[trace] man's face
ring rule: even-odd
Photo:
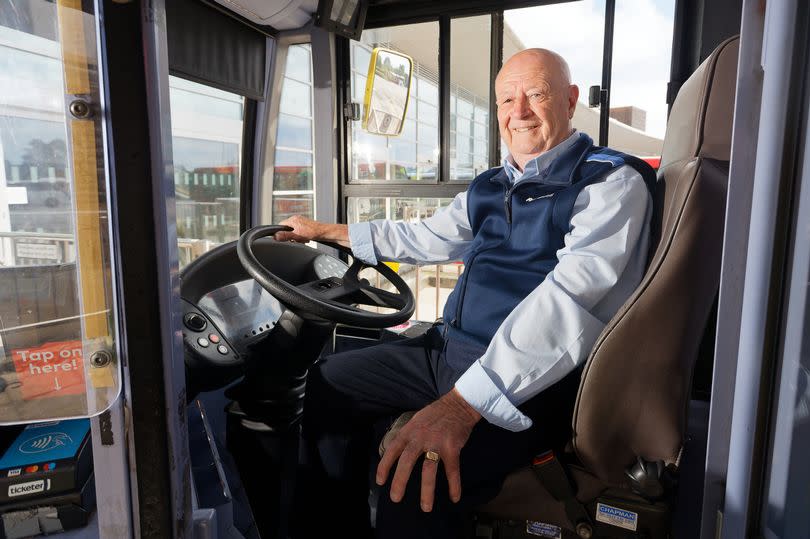
[[[521,168],[526,161],[562,142],[571,132],[570,120],[573,116],[578,96],[578,87],[569,84],[566,76],[555,59],[545,55],[526,52],[514,56],[505,64],[496,80],[495,87],[498,120],[500,133],[512,156]]]

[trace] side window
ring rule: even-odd
[[[580,94],[573,120],[574,128],[589,135],[597,145],[599,141],[600,109],[588,107],[588,90],[591,85],[599,85],[602,80],[602,52],[604,45],[605,4],[603,0],[584,0],[579,2],[504,11],[503,61],[522,49],[535,47],[550,49],[561,55],[567,62],[570,68],[572,83],[579,87]],[[504,157],[506,149],[502,147]]]
[[[363,31],[361,42],[351,41],[351,80],[352,100],[357,103],[363,102],[371,49],[379,47],[400,51],[412,57],[414,64],[410,98],[402,133],[394,138],[363,132],[358,121],[351,124],[350,182],[375,184],[386,182],[438,183],[440,156],[439,127],[440,119],[438,62],[439,24],[432,22]],[[349,196],[347,203],[347,222],[354,223],[378,219],[390,219],[417,222],[434,214],[437,209],[450,203],[453,198],[407,196],[407,188],[403,187],[404,196]],[[443,304],[461,272],[461,264],[436,265],[419,267],[406,264],[390,264],[414,291],[417,301],[414,319],[432,320],[441,315]],[[465,135],[472,130],[468,124],[460,128],[465,137],[460,139],[466,168],[472,169],[472,153],[466,150],[473,144]],[[380,288],[391,287],[378,273],[367,270],[362,274]],[[450,156],[455,160],[456,144],[454,131]],[[466,91],[457,82],[454,97]],[[474,114],[468,114],[467,123]]]
[[[177,233],[181,268],[216,245],[237,239],[239,235],[240,167],[243,126],[244,97],[173,76],[170,79],[170,103],[172,115],[172,137],[176,202]]]
[[[416,304],[413,319],[431,321],[441,316],[446,300],[463,271],[462,262],[453,262],[448,264],[420,266],[398,263],[388,263],[408,284],[414,293]],[[449,204],[453,198],[385,197],[350,197],[348,207],[348,223],[364,222],[375,219],[389,219],[410,222],[418,222],[433,215],[438,209]],[[393,290],[393,286],[376,271],[368,269],[361,272],[361,276],[371,280],[374,285],[380,288]],[[379,307],[363,307],[370,310],[380,311]]]
[[[440,146],[439,142],[438,23],[433,22],[411,25],[364,30],[360,42],[351,41],[351,93],[353,102],[362,103],[365,89],[371,50],[376,46],[400,51],[412,57],[414,62],[410,99],[402,132],[399,136],[391,137],[370,134],[361,130],[359,122],[354,122],[351,127],[350,181],[394,181],[401,182],[418,181],[437,182]],[[418,45],[414,36],[418,36]]]
[[[657,169],[660,163],[668,111],[666,100],[667,84],[670,78],[670,61],[673,36],[675,0],[661,0],[654,2],[641,2],[633,7],[624,2],[617,2],[616,7],[610,109],[611,120],[608,140],[611,147],[643,158]],[[634,19],[644,21],[644,25],[636,25],[629,22]],[[642,48],[637,43],[645,43]]]
[[[272,222],[277,223],[294,214],[301,214],[311,217],[315,215],[314,195],[315,183],[315,175],[313,159],[313,105],[311,48],[310,44],[290,45],[287,54],[287,60],[282,86],[274,164]]]
[[[450,179],[471,181],[475,176],[489,169],[489,124],[490,90],[493,82],[490,78],[490,63],[482,60],[490,57],[491,16],[485,15],[451,20],[451,45],[450,132]]]
[[[641,157],[657,168],[660,158],[667,116],[666,98],[674,23],[674,0],[616,3],[611,77],[608,145],[615,149]],[[522,48],[539,47],[551,49],[562,55],[569,64],[573,83],[579,85],[580,97],[573,120],[574,128],[589,134],[598,144],[600,125],[600,108],[588,108],[588,87],[602,83],[602,53],[604,45],[605,2],[597,0],[585,0],[578,2],[504,11],[504,60]],[[632,21],[645,21],[639,25]]]

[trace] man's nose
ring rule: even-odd
[[[513,117],[520,118],[525,117],[529,115],[531,111],[529,105],[528,100],[525,95],[519,95],[514,99],[514,104],[511,111]]]

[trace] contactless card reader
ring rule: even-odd
[[[58,510],[63,529],[83,525],[94,503],[87,495],[88,485],[92,491],[92,444],[90,438],[90,423],[88,419],[73,419],[48,422],[28,425],[6,439],[7,443],[0,447],[3,452],[0,458],[0,513],[3,523],[0,527],[0,537],[9,536],[7,522],[13,513],[15,524],[19,519],[19,512],[48,506]],[[63,514],[71,516],[66,520],[61,518]]]

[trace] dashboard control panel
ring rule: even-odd
[[[197,332],[203,331],[207,326],[207,321],[205,317],[196,312],[188,312],[184,317],[184,324],[186,328],[192,331]]]
[[[230,345],[214,323],[200,310],[190,302],[183,300],[184,315],[183,320],[184,324],[183,333],[184,347],[194,355],[197,362],[201,361],[215,366],[228,367],[241,363],[241,358],[238,352]]]

